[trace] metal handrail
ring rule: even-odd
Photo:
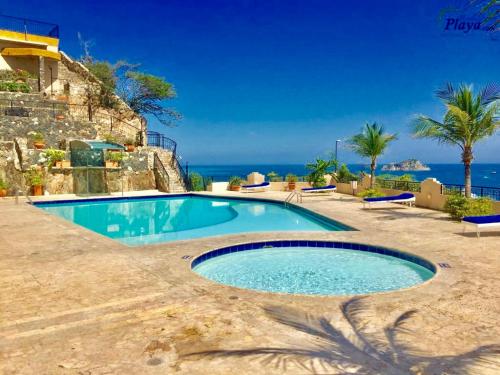
[[[9,30],[26,34],[31,34],[59,38],[59,26],[55,24],[37,20],[30,19],[4,15],[0,15],[0,29]]]
[[[186,170],[182,167],[179,156],[173,152],[171,162],[171,167],[175,169],[179,172],[181,179],[185,189],[189,191],[191,190],[191,185],[190,181],[189,176]]]
[[[472,185],[471,190],[472,194],[481,197],[487,197],[495,200],[500,201],[500,187],[494,187],[480,186]],[[459,191],[461,193],[465,193],[465,185],[456,184],[452,184],[442,183],[441,186],[441,193],[444,195]]]
[[[421,189],[420,182],[414,181],[393,180],[385,179],[379,179],[375,181],[380,187],[388,189],[400,190],[416,192],[420,192]]]
[[[158,132],[154,131],[147,131],[148,145],[148,146],[157,147],[172,151],[174,155],[176,154],[177,144],[175,141]]]
[[[292,200],[295,196],[297,199],[297,203],[302,203],[302,194],[299,192],[295,190],[293,190],[287,197],[284,202],[285,206],[289,203],[291,203]]]

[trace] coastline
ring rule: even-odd
[[[301,176],[305,176],[308,172],[303,164],[252,164],[218,165],[214,164],[210,165],[195,165],[189,165],[189,172],[195,172],[207,177],[211,177],[216,181],[227,181],[230,176],[237,175],[243,177],[254,171],[258,171],[259,173],[266,174],[272,171],[276,172],[281,176],[291,173]],[[380,164],[376,170],[376,175],[387,174],[398,176],[405,174],[411,174],[416,181],[422,181],[430,177],[435,178],[442,183],[463,185],[463,164],[437,164],[427,164],[432,170],[410,171],[383,171]],[[500,163],[479,163],[472,166],[473,185],[477,186],[494,187],[500,187]],[[348,168],[354,173],[358,173],[362,171],[368,172],[368,166],[361,164],[347,164]]]

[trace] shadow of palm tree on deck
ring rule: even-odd
[[[253,357],[266,366],[272,366],[286,370],[293,365],[313,373],[341,373],[372,374],[374,370],[384,374],[472,374],[482,369],[500,370],[500,345],[482,346],[459,355],[439,356],[427,355],[419,350],[402,342],[398,335],[411,333],[406,324],[418,311],[413,310],[403,313],[392,323],[386,326],[382,332],[368,332],[369,318],[361,316],[368,311],[363,304],[363,298],[354,298],[339,306],[350,333],[346,334],[334,327],[326,317],[307,314],[290,308],[280,307],[265,307],[266,314],[272,319],[284,325],[309,335],[310,340],[301,347],[261,347],[237,350],[216,350],[191,353],[184,357]]]

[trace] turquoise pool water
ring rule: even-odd
[[[252,200],[214,198],[191,195],[115,199],[84,200],[55,203],[35,203],[38,207],[91,230],[129,245],[139,245],[247,232],[286,231],[337,231],[351,229],[339,223],[317,216],[304,210],[285,208],[282,204]]]
[[[392,256],[366,251],[347,249],[300,246],[262,248],[250,250],[230,250],[231,252],[196,261],[193,266],[193,271],[209,279],[219,283],[237,287],[262,291],[298,294],[323,295],[352,295],[394,290],[414,286],[429,279],[435,274],[430,269],[410,261]]]

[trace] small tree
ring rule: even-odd
[[[176,93],[172,84],[160,77],[131,70],[125,73],[119,84],[117,92],[122,99],[137,113],[144,115],[153,115],[158,121],[164,125],[169,126],[173,125],[174,121],[181,118],[180,114],[173,109],[163,105],[164,101],[172,99],[176,97]]]
[[[390,134],[384,133],[384,128],[376,123],[370,124],[366,124],[362,132],[352,137],[348,142],[350,146],[355,152],[361,156],[370,158],[370,186],[373,190],[375,183],[375,171],[377,158],[384,153],[389,143],[398,137],[394,134]]]
[[[326,181],[324,176],[331,171],[331,169],[337,165],[336,160],[325,160],[317,158],[315,162],[307,164],[305,167],[311,171],[307,178],[309,183],[314,187],[320,187],[325,185]]]
[[[87,40],[83,40],[82,36],[78,34],[81,46],[84,53],[80,61],[93,75],[86,78],[86,98],[90,121],[95,107],[116,108],[120,98],[127,103],[134,112],[141,115],[152,115],[162,124],[170,126],[177,120],[181,118],[180,114],[171,108],[164,106],[164,101],[176,98],[176,93],[172,84],[160,77],[138,71],[139,64],[132,64],[122,60],[112,64],[106,61],[97,61],[90,55],[90,49],[93,43]]]
[[[475,96],[471,85],[461,85],[457,90],[449,82],[446,87],[440,90],[436,94],[446,105],[447,110],[442,123],[422,114],[413,121],[413,134],[417,137],[434,139],[443,144],[459,146],[462,153],[462,161],[464,165],[465,197],[471,197],[471,166],[473,158],[473,147],[478,141],[491,136],[500,126],[500,121],[498,117],[500,93],[500,87],[495,84],[488,85]]]

